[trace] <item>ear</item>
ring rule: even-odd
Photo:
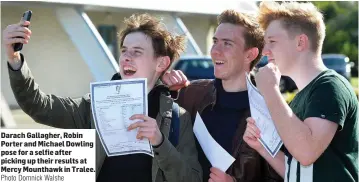
[[[170,59],[169,56],[161,56],[157,58],[157,62],[156,71],[159,72],[164,72],[169,67],[171,62],[170,63]]]
[[[245,63],[249,64],[254,60],[256,59],[254,58],[257,58],[259,53],[259,49],[257,47],[253,47],[246,51],[247,53],[245,60]]]
[[[297,36],[296,39],[296,48],[298,51],[302,51],[308,49],[309,47],[309,41],[308,36],[304,34],[301,34]]]

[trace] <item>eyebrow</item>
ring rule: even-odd
[[[219,40],[224,41],[235,43],[233,40],[226,38],[224,38]],[[214,40],[218,40],[219,39],[215,37],[211,38]]]
[[[144,50],[144,48],[140,47],[132,47],[135,49]],[[126,46],[122,46],[121,49],[126,49],[127,47]]]
[[[138,49],[143,50],[145,49],[141,47],[134,47],[134,49]]]

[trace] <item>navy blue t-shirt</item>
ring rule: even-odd
[[[201,114],[201,116],[209,132],[217,143],[219,143],[228,153],[233,154],[233,141],[239,122],[244,110],[249,108],[248,91],[232,92],[226,92],[223,88],[221,79],[216,79],[214,84],[216,88],[217,92],[217,98],[215,106],[213,107],[210,105],[205,108]],[[210,172],[211,165],[197,142],[196,141],[199,154],[199,161],[203,168],[203,177],[204,181],[208,181]]]

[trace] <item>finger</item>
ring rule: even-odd
[[[211,172],[216,174],[217,173],[220,171],[219,169],[215,167],[211,167],[210,170]]]
[[[247,123],[247,127],[249,127],[254,131],[259,134],[260,134],[260,130],[259,129],[255,123]]]
[[[246,120],[248,123],[255,124],[255,120],[251,117],[248,117]]]
[[[185,74],[180,70],[177,71],[177,72],[179,76],[180,76],[182,80],[188,80]]]
[[[225,172],[224,172],[219,169],[215,167],[212,167],[211,170],[211,172],[215,174],[217,176],[224,176],[225,174]]]
[[[136,122],[130,125],[127,129],[128,131],[131,130],[132,130],[139,127],[141,128],[142,127],[147,127],[148,123],[140,121],[138,122]]]
[[[145,127],[140,127],[138,131],[139,132],[154,132],[156,129],[152,127],[144,126]]]
[[[216,174],[212,173],[210,173],[210,178],[214,181],[221,181],[221,180]]]
[[[141,139],[146,138],[150,139],[154,137],[154,132],[138,132],[136,136],[137,139]]]
[[[211,178],[207,181],[210,182],[216,182]]]
[[[29,28],[25,27],[20,27],[22,28],[21,31],[29,35],[33,34],[32,33],[32,32]]]
[[[171,76],[170,78],[172,85],[174,85],[178,84],[178,82],[177,78],[174,77],[176,76]]]
[[[260,136],[260,132],[261,133],[258,127],[253,123],[248,122],[246,128],[246,132],[247,130],[250,131],[254,131],[252,132],[256,133],[256,135]]]
[[[171,77],[168,77],[166,83],[167,86],[170,87],[174,86],[176,84],[172,82],[170,78]]]
[[[29,26],[30,25],[30,21],[26,21],[22,19],[21,18],[20,24],[19,22],[20,26]]]
[[[143,114],[136,114],[132,115],[129,119],[132,120],[138,119],[146,121],[150,119],[149,117]]]
[[[183,83],[182,77],[179,72],[180,71],[174,71],[174,77],[178,82],[178,84],[183,84],[182,81]]]
[[[28,40],[28,39],[31,37],[23,32],[9,32],[6,36],[6,38],[10,39],[11,38],[16,38],[14,37],[19,38],[20,37]]]
[[[253,128],[249,127],[247,129],[248,134],[249,134],[257,138],[260,138],[260,134],[257,133]]]
[[[257,140],[257,138],[256,138],[252,135],[248,134],[250,135],[246,134],[248,135],[244,135],[243,139],[244,137],[244,142],[245,140],[248,144],[248,142],[253,142]]]
[[[172,72],[168,71],[163,75],[161,80],[163,81],[161,82],[165,82],[163,83],[169,86],[172,85],[171,81],[170,80],[170,76],[171,74],[170,73]]]
[[[247,130],[243,136],[244,140],[251,142],[257,142],[260,137],[257,137],[248,131]]]
[[[185,86],[187,86],[191,83],[190,82],[183,72],[179,70],[178,73],[181,77],[182,81],[183,83],[184,81]]]
[[[31,33],[32,33],[30,29],[26,27],[17,26],[15,27],[11,30],[9,31],[14,32],[23,32],[27,34],[31,35]]]
[[[27,44],[28,42],[29,41],[22,38],[13,38],[11,39],[6,39],[5,44],[8,45],[15,44],[16,43],[20,43]]]

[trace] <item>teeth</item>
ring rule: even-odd
[[[136,71],[136,69],[130,66],[125,66],[124,69],[126,71]]]
[[[216,62],[215,60],[216,64],[224,64],[224,61],[216,60]]]

